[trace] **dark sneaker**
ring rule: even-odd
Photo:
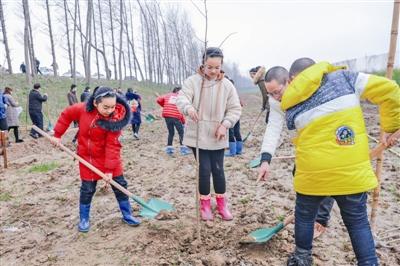
[[[38,137],[38,134],[32,133],[29,134],[32,138],[37,139],[38,139],[39,135]]]
[[[312,264],[313,260],[311,256],[301,256],[293,254],[288,258],[287,265],[288,266],[312,266]]]

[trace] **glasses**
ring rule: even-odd
[[[108,91],[101,93],[94,97],[96,98],[94,98],[95,100],[100,98],[103,97],[107,96],[114,97],[116,96],[116,93],[112,91]]]
[[[281,94],[283,89],[283,85],[279,85],[276,90],[268,92],[267,94],[273,97],[279,97]]]

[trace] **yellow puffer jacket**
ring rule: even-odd
[[[350,72],[326,63],[322,62],[314,65],[301,72],[290,84],[283,95],[281,105],[282,109],[286,111],[286,117],[289,128],[297,128],[298,135],[294,140],[296,148],[296,171],[294,181],[294,187],[296,192],[307,195],[346,195],[364,192],[376,187],[377,181],[369,159],[369,151],[367,134],[359,99],[366,99],[371,102],[379,105],[381,126],[385,132],[391,133],[400,128],[400,90],[398,84],[385,78],[367,74]]]

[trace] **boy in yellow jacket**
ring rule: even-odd
[[[292,65],[289,72],[291,83],[280,84],[274,74],[267,71],[265,79],[266,88],[270,96],[281,101],[281,109],[286,112],[286,122],[289,129],[296,129],[297,137],[293,140],[296,147],[296,171],[294,179],[294,187],[296,192],[295,225],[295,235],[296,249],[293,255],[288,259],[288,265],[312,265],[312,244],[314,223],[320,203],[328,196],[334,197],[340,209],[343,221],[349,233],[354,251],[359,265],[378,265],[374,242],[367,216],[367,192],[377,186],[377,181],[370,162],[369,155],[368,139],[359,99],[366,99],[375,104],[379,105],[381,127],[385,132],[383,142],[388,145],[394,145],[386,142],[391,134],[400,128],[400,90],[398,84],[385,78],[362,73],[347,71],[342,67],[336,67],[326,62],[316,63],[310,58],[299,58]]]

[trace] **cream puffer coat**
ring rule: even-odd
[[[233,127],[240,117],[241,113],[241,107],[237,91],[233,84],[221,74],[217,80],[208,80],[198,73],[186,79],[183,84],[182,89],[179,93],[177,101],[177,106],[181,113],[188,115],[189,108],[195,108],[199,117],[198,127],[199,125],[199,148],[206,150],[218,150],[228,147],[228,131],[225,139],[221,140],[217,140],[215,134],[219,125],[223,125],[227,128]],[[196,147],[196,124],[189,117],[186,124],[183,144],[190,147]],[[202,93],[200,105],[199,106],[200,92]]]

